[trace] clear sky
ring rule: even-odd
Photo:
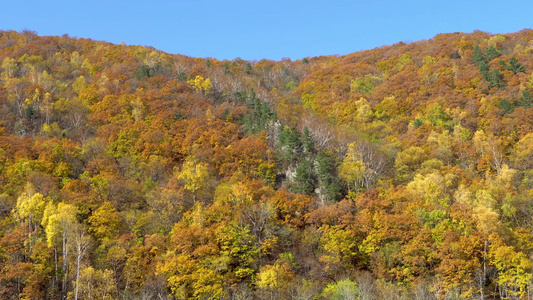
[[[43,0],[1,0],[0,13],[0,29],[20,31],[24,29],[34,30],[40,35],[68,35],[117,43],[148,46],[174,54],[178,53],[196,57],[213,57],[219,59],[233,59],[237,57],[248,60],[258,60],[264,58],[276,60],[286,57],[293,59],[323,55],[344,54],[396,43],[400,41],[411,42],[431,38],[439,33],[454,32],[471,32],[477,29],[493,33],[506,33],[533,27],[533,0],[484,1],[454,0],[439,1],[425,0],[374,0],[360,1],[272,0],[268,1],[236,0],[150,0],[138,1],[106,0],[65,1]]]

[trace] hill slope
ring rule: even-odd
[[[489,297],[524,298],[531,293],[533,240],[532,232],[533,156],[533,30],[524,30],[513,34],[491,35],[483,32],[442,34],[430,40],[407,44],[402,43],[348,55],[308,58],[301,61],[222,61],[167,54],[148,47],[118,45],[68,37],[41,37],[31,32],[0,31],[0,299],[30,299],[89,298],[97,294],[104,299],[188,298],[203,299],[302,299],[356,297],[367,299]]]

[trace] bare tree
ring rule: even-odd
[[[91,245],[91,239],[86,230],[81,224],[77,223],[72,223],[69,234],[71,238],[70,239],[72,244],[69,246],[72,248],[76,258],[76,275],[75,286],[74,299],[77,300],[78,298],[79,285],[80,271],[84,258]]]
[[[381,176],[384,174],[386,165],[386,157],[381,153],[377,150],[375,146],[368,142],[364,141],[365,142],[357,142],[357,150],[362,154],[362,158],[363,162],[366,167],[363,173],[363,181],[362,183],[365,189],[369,189],[374,182]]]
[[[331,145],[336,140],[336,136],[335,132],[330,124],[325,120],[321,119],[315,115],[309,114],[302,118],[300,126],[302,129],[307,127],[315,144],[316,148],[323,148]]]

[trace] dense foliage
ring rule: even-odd
[[[0,31],[0,299],[487,299],[531,299],[533,292],[533,170],[533,31],[526,30],[511,34],[493,36],[485,32],[442,34],[424,42],[402,43],[347,55],[309,58],[299,61],[258,61],[202,59],[167,54],[148,47],[119,45],[69,37],[41,37],[32,32]]]

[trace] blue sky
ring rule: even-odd
[[[213,57],[219,59],[233,59],[237,57],[248,60],[270,59],[277,60],[287,57],[294,59],[323,55],[344,54],[396,43],[400,41],[411,42],[431,38],[439,33],[454,32],[471,32],[477,29],[493,33],[506,33],[533,27],[533,1],[483,1],[453,0],[441,1],[379,0],[357,1],[273,0],[269,1],[199,0],[162,1],[156,0],[134,1],[110,0],[81,1],[5,0],[0,11],[0,29],[20,31],[24,29],[34,30],[40,35],[62,35],[66,33],[72,36],[132,45],[150,46],[174,54],[178,53],[196,57]]]

